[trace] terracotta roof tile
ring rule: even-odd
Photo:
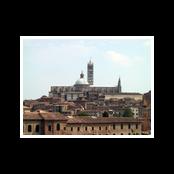
[[[59,120],[63,121],[64,120],[66,121],[67,119],[64,115],[63,117],[60,113],[56,113],[42,112],[44,113],[40,112],[42,113],[36,112],[24,112],[24,116],[23,119],[26,120]]]
[[[119,117],[121,118],[115,117],[91,117],[79,116],[81,117],[75,116],[77,117],[69,118],[67,122],[69,124],[85,124],[85,123],[89,124],[92,123],[90,124],[96,123],[100,124],[104,123],[108,124],[106,123],[127,123],[132,122],[130,123],[135,123],[142,122],[138,119],[131,118],[127,118]]]

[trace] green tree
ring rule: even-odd
[[[131,109],[129,108],[128,108],[124,110],[123,117],[133,117],[133,113]]]
[[[103,114],[103,117],[108,117],[109,116],[108,112],[105,111]]]
[[[89,116],[89,114],[85,112],[81,112],[77,115],[80,116]]]

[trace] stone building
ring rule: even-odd
[[[51,113],[43,111],[39,111],[35,112],[24,112],[23,117],[23,131],[24,135],[51,135],[58,134],[62,131],[58,131],[60,130],[60,123],[63,124],[67,119],[63,116],[62,116],[58,113]]]
[[[105,95],[106,94],[111,95],[121,93],[121,81],[119,77],[118,83],[119,84],[113,87],[101,87],[93,86],[94,82],[94,64],[90,61],[87,65],[87,82],[86,80],[83,72],[81,72],[80,77],[81,78],[77,80],[73,86],[51,86],[51,90],[49,92],[49,97],[58,97],[66,101],[75,101],[79,98],[85,98],[89,100],[93,100],[94,99],[98,100],[99,96],[101,96],[101,94]]]
[[[139,108],[137,107],[130,107],[131,110],[133,114],[134,119],[135,118],[139,117]]]
[[[139,119],[129,118],[106,117],[97,117],[91,116],[93,117],[81,116],[68,116],[70,117],[63,116],[59,114],[43,112],[24,112],[24,119],[23,117],[24,123],[23,127],[24,131],[24,134],[27,135],[140,135],[142,130],[141,126],[141,122]]]
[[[143,95],[139,93],[127,93],[129,92],[125,93],[127,92],[123,93],[111,94],[106,94],[105,96],[105,100],[115,99],[119,99],[117,100],[122,99],[133,99],[139,101],[137,100],[142,100],[143,99]]]

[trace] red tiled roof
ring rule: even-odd
[[[25,112],[23,116],[23,119],[26,120],[42,120],[43,119],[39,114],[38,112]]]
[[[41,113],[42,118],[45,120],[56,120],[65,121],[68,119],[66,117],[61,115],[62,114],[56,113]]]
[[[51,113],[47,112],[43,113],[35,112],[25,112],[23,116],[23,119],[26,120],[55,120],[66,121],[67,119],[67,118],[63,116],[59,113]]]
[[[100,124],[107,123],[105,124],[110,123],[136,123],[141,122],[140,120],[132,118],[127,118],[119,117],[121,118],[115,117],[94,117],[96,118],[88,116],[87,117],[85,116],[75,116],[77,117],[69,118],[67,122],[69,124],[88,124],[92,123],[90,124],[96,123]]]

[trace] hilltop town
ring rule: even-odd
[[[80,77],[72,86],[51,86],[48,96],[44,95],[38,99],[32,100],[23,100],[23,131],[24,135],[147,135],[151,134],[151,91],[147,91],[147,93],[141,94],[136,92],[130,93],[126,92],[122,92],[121,81],[119,77],[117,85],[110,87],[99,87],[94,85],[94,63],[90,60],[87,66],[87,81],[82,70]]]

